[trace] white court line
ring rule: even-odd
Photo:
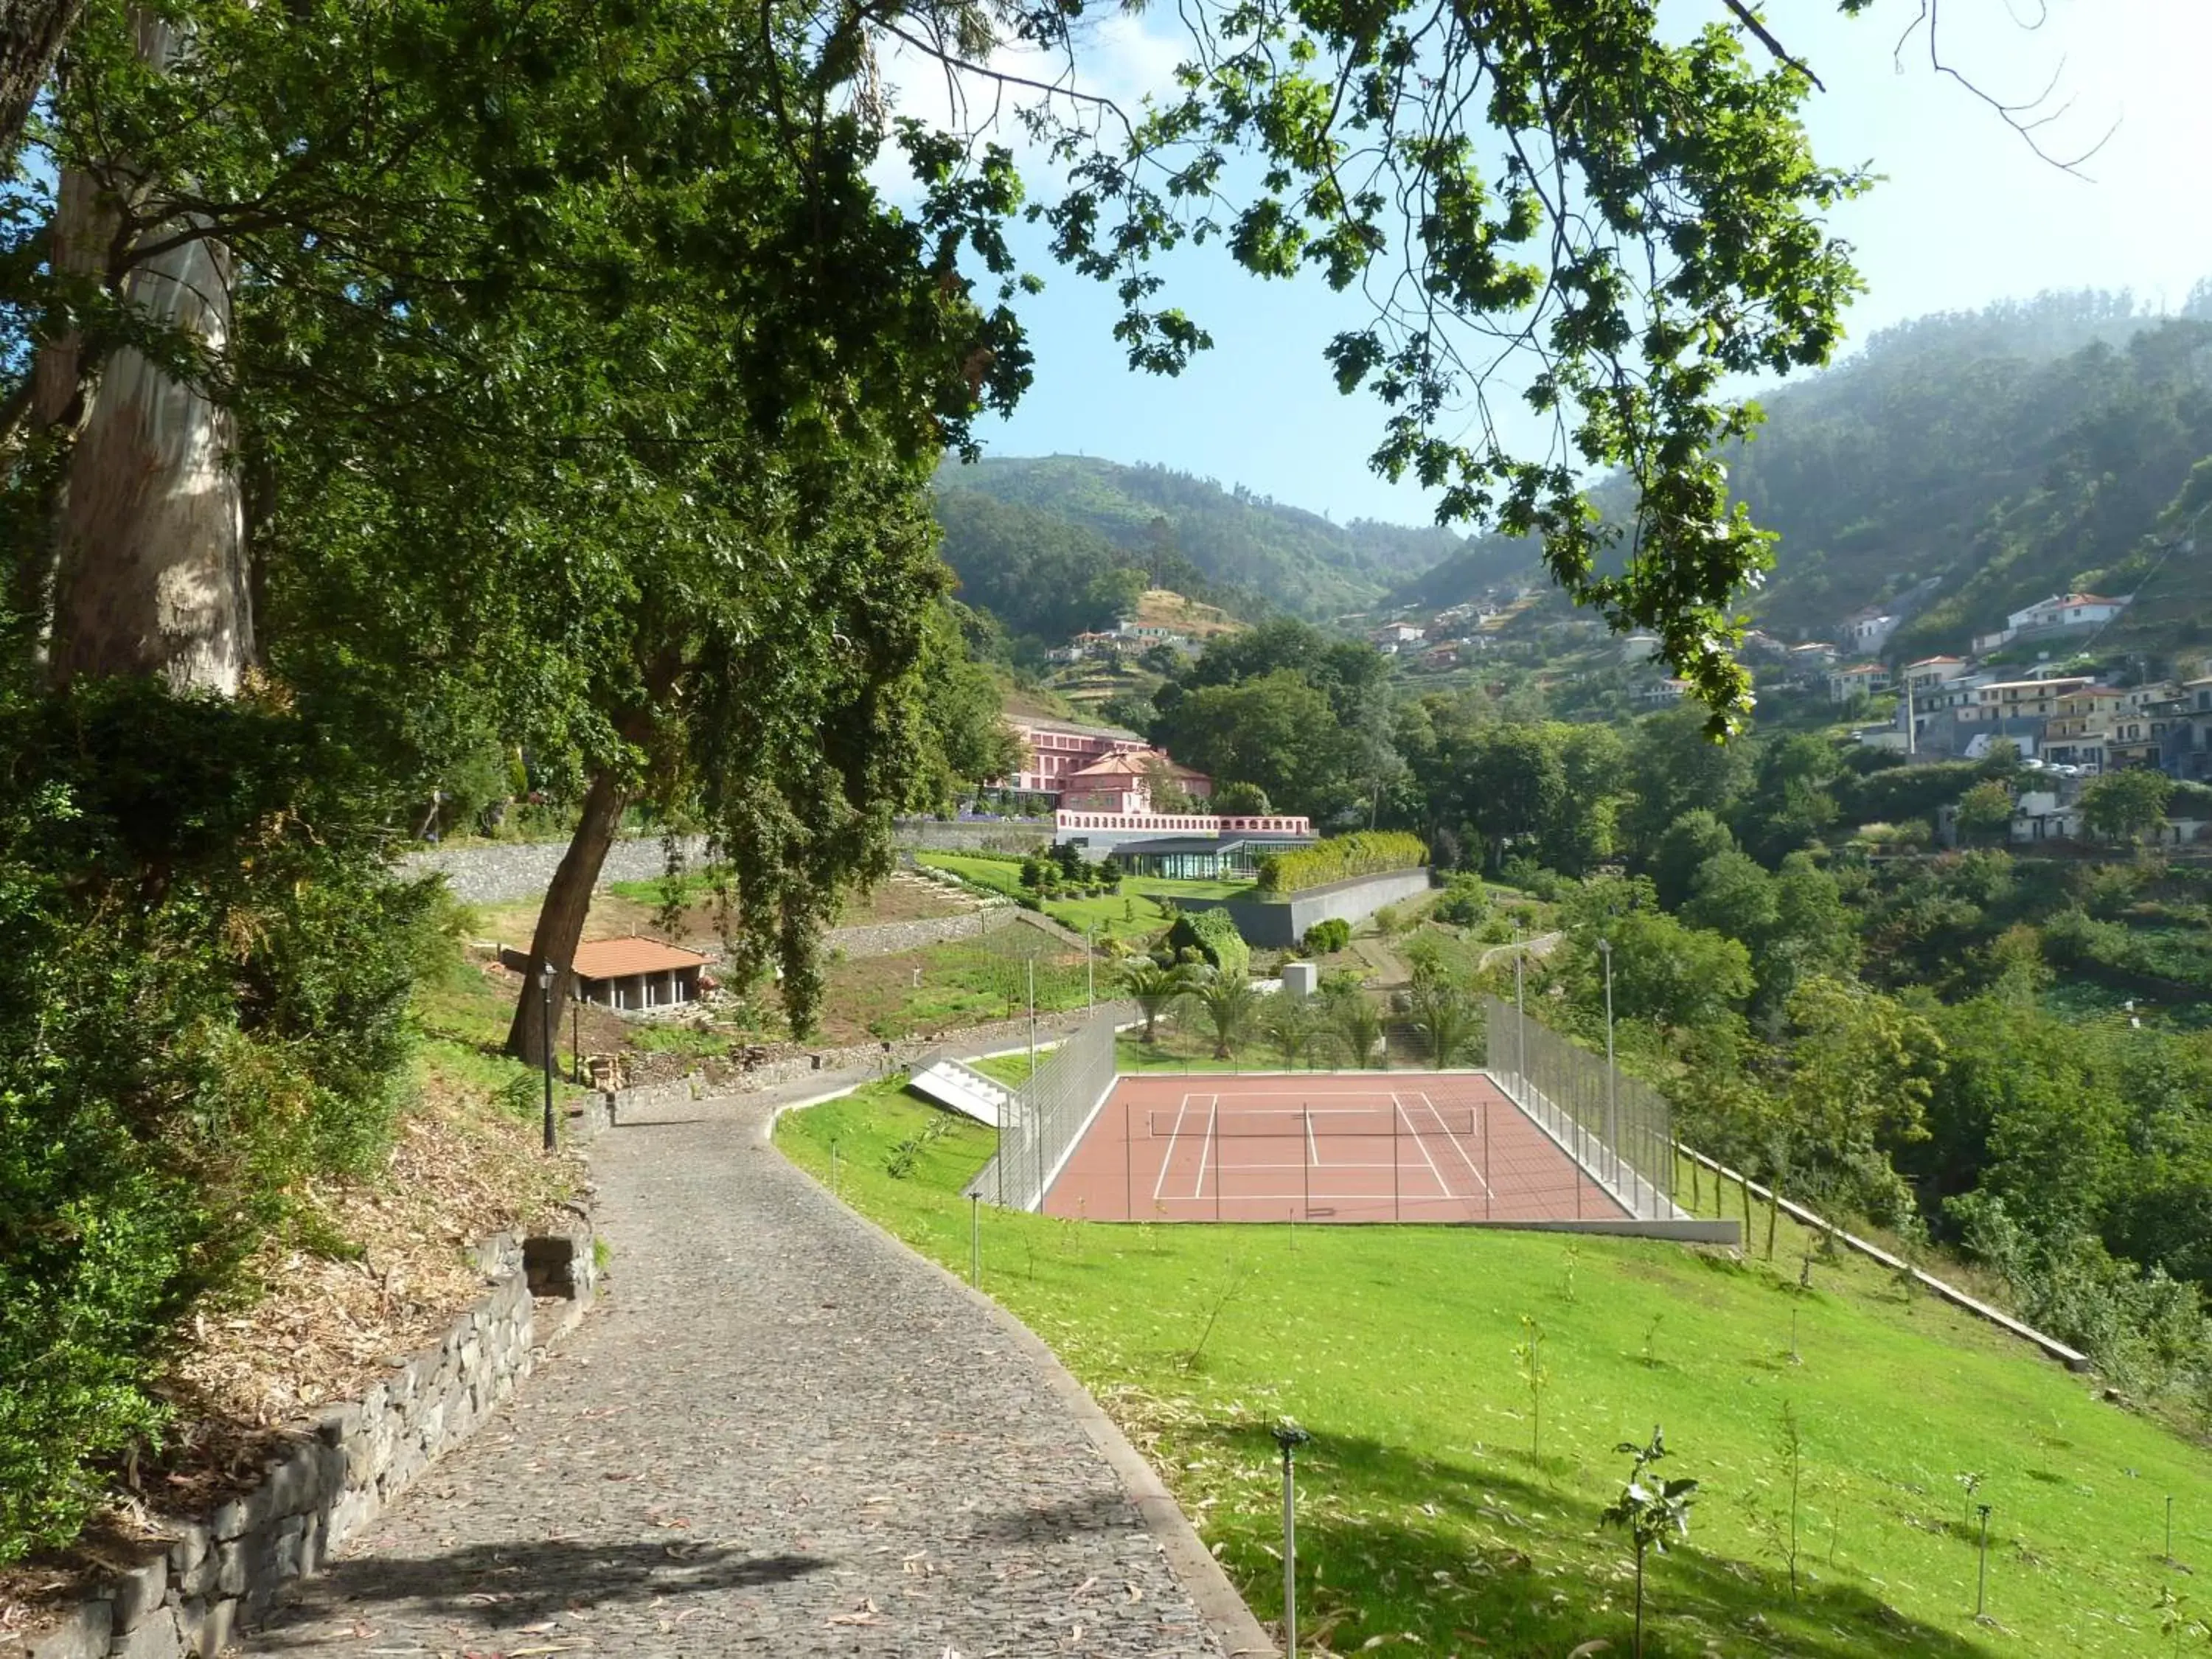
[[[1214,1138],[1212,1132],[1218,1113],[1218,1096],[1214,1096],[1209,1115],[1208,1133],[1201,1151],[1201,1158],[1193,1195],[1194,1200],[1202,1198],[1208,1153],[1212,1148]],[[1217,1185],[1219,1177],[1217,1172]]]
[[[1472,1158],[1468,1155],[1456,1131],[1444,1126],[1441,1112],[1424,1092],[1421,1099],[1437,1118],[1440,1132],[1443,1133],[1482,1189],[1485,1195],[1494,1199],[1495,1194]],[[1478,1114],[1481,1109],[1479,1102],[1474,1109]],[[1479,1115],[1474,1121],[1480,1124]]]
[[[1397,1094],[1394,1092],[1390,1097],[1395,1113],[1405,1119],[1408,1129],[1412,1127],[1416,1145],[1438,1187],[1441,1195],[1448,1200],[1456,1197],[1428,1152],[1419,1129],[1413,1127],[1410,1115],[1406,1110]],[[1397,1156],[1395,1141],[1394,1137],[1394,1163]],[[1424,1103],[1428,1103],[1424,1094]]]
[[[1163,1200],[1165,1179],[1172,1161],[1176,1139],[1179,1135],[1184,1115],[1188,1109],[1191,1096],[1186,1093],[1178,1107],[1178,1114],[1175,1127],[1170,1137],[1170,1142],[1156,1182],[1154,1199],[1156,1206]]]
[[[1231,1103],[1268,1100],[1278,1100],[1303,1103],[1313,1100],[1371,1102],[1375,1109],[1384,1109],[1390,1097],[1389,1090],[1371,1085],[1365,1088],[1352,1090],[1231,1091],[1220,1091],[1219,1097]],[[1120,1080],[1126,1085],[1131,1079],[1125,1076]]]
[[[1216,1164],[1217,1173],[1231,1169],[1238,1173],[1264,1170],[1297,1170],[1312,1166],[1299,1164],[1240,1161],[1234,1163],[1221,1163]],[[1385,1171],[1392,1168],[1389,1162],[1340,1164],[1327,1166],[1333,1171],[1359,1170]]]

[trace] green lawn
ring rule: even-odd
[[[1049,899],[1043,903],[1043,912],[1078,933],[1089,933],[1097,937],[1139,938],[1157,933],[1167,924],[1159,900],[1236,897],[1251,892],[1251,882],[1191,881],[1126,876],[1116,896]],[[1023,894],[1019,864],[952,854],[921,853],[915,855],[917,864],[939,869],[1012,898]]]
[[[2212,1458],[2154,1423],[2096,1400],[2091,1387],[1987,1327],[1924,1297],[1910,1299],[1871,1264],[1813,1262],[1809,1291],[1797,1287],[1804,1237],[1784,1224],[1774,1266],[1656,1243],[1448,1230],[1089,1224],[984,1210],[984,1286],[1042,1334],[1147,1453],[1263,1620],[1280,1615],[1278,1461],[1267,1426],[1289,1413],[1316,1437],[1301,1459],[1301,1630],[1336,1654],[1400,1644],[1426,1654],[1563,1655],[1595,1638],[1629,1652],[1629,1563],[1620,1534],[1597,1525],[1628,1467],[1613,1446],[1665,1426],[1668,1474],[1701,1480],[1688,1543],[1650,1566],[1646,1652],[1656,1656],[2130,1655],[2164,1651],[2157,1601],[2170,1589],[2197,1614],[2212,1613],[2212,1595],[2160,1560],[2166,1497],[2175,1497],[2175,1554],[2199,1570],[2212,1565]],[[884,1162],[939,1115],[886,1085],[782,1119],[776,1140],[799,1165],[820,1173],[840,1143],[845,1198],[949,1267],[967,1271],[969,1206],[957,1191],[989,1155],[991,1133],[962,1120],[922,1145],[912,1175],[895,1181]],[[1802,1433],[1797,1594],[1785,1572],[1789,1486],[1778,1443],[1787,1409]],[[1973,1621],[1976,1561],[1960,1474],[1991,1507],[1987,1625]],[[1527,1320],[1541,1331],[1540,1448],[1519,1358]]]
[[[1030,1070],[1029,1056],[1025,1052],[977,1059],[967,1063],[987,1076],[1010,1085],[1017,1085],[1026,1080]]]
[[[514,1012],[511,995],[502,991],[458,948],[417,982],[413,1012],[422,1041],[418,1052],[418,1070],[507,1100],[520,1109],[528,1106],[542,1086],[542,1067],[521,1062],[503,1053]],[[564,1037],[556,1042],[556,1099],[564,1102],[580,1091],[568,1082],[572,1055]]]

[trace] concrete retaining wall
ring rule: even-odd
[[[1301,891],[1286,900],[1272,902],[1250,899],[1181,899],[1176,901],[1182,910],[1219,908],[1227,911],[1248,944],[1264,948],[1285,949],[1296,946],[1308,929],[1322,920],[1342,920],[1354,924],[1389,904],[1418,896],[1430,890],[1429,872],[1425,868],[1361,877]]]
[[[327,1408],[299,1431],[256,1487],[200,1519],[170,1524],[168,1546],[107,1583],[55,1626],[32,1637],[0,1640],[0,1659],[169,1659],[214,1656],[268,1615],[295,1583],[312,1574],[349,1537],[364,1528],[447,1449],[469,1436],[531,1371],[545,1346],[579,1321],[596,1290],[595,1252],[587,1223],[570,1232],[525,1239],[501,1233],[477,1245],[474,1260],[490,1284],[483,1297],[458,1317],[443,1339],[397,1369],[358,1401]],[[532,1294],[562,1297],[559,1304],[540,1311]]]
[[[1786,1197],[1780,1200],[1779,1208],[1807,1228],[1829,1235],[1841,1245],[1866,1256],[1894,1273],[1909,1273],[1917,1283],[1945,1301],[2008,1331],[2074,1371],[2089,1371],[2094,1363],[2087,1355],[1919,1268],[1877,1245],[1837,1227],[1832,1222]],[[1707,1156],[1678,1142],[1676,1149],[1715,1175],[1717,1194],[1722,1180],[1736,1182],[1761,1201],[1775,1202],[1771,1189]]]

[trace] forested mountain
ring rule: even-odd
[[[1774,572],[1745,607],[1760,623],[1791,637],[1822,635],[1856,609],[1919,592],[1899,649],[1961,648],[1974,633],[2002,627],[2005,614],[2053,591],[2079,586],[2130,592],[2148,579],[2157,584],[2130,623],[2148,648],[2182,642],[2204,606],[2183,602],[2196,562],[2160,555],[2185,516],[2179,499],[2195,464],[2212,455],[2212,287],[2200,287],[2179,318],[2142,313],[2125,295],[2063,294],[1975,313],[1929,316],[1881,333],[1838,368],[1767,396],[1765,427],[1729,459],[1736,494],[1779,539]],[[1492,537],[1398,592],[1407,603],[1448,604],[1533,568],[1533,548]]]
[[[1018,555],[1024,539],[1040,549],[1033,562],[1048,573],[1079,557],[1091,570],[1102,556],[1149,571],[1156,583],[1194,593],[1250,618],[1274,608],[1316,618],[1366,607],[1398,580],[1456,556],[1464,544],[1448,532],[1358,520],[1341,526],[1317,514],[1162,467],[1127,465],[1092,458],[1057,456],[1031,459],[992,458],[973,465],[948,465],[938,474],[939,516],[946,531],[945,555],[963,580],[964,599],[997,611],[1015,634],[1054,631],[1063,618],[1038,606],[1069,599],[1070,582],[1058,580],[1044,592]],[[1006,612],[986,592],[1001,593],[1018,614]],[[1071,585],[1079,594],[1088,575]]]

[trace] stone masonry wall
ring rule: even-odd
[[[595,1291],[594,1253],[588,1224],[568,1233],[525,1240],[502,1233],[478,1245],[475,1261],[490,1284],[483,1297],[458,1317],[443,1339],[403,1364],[358,1401],[326,1409],[269,1468],[260,1485],[199,1520],[172,1525],[169,1546],[110,1582],[52,1630],[0,1645],[0,1659],[179,1659],[215,1655],[264,1619],[286,1592],[376,1516],[445,1450],[472,1432],[531,1370],[545,1346],[578,1321]],[[541,1311],[532,1291],[563,1298]]]
[[[956,853],[983,851],[1029,853],[1051,845],[1055,831],[1051,820],[978,822],[943,821],[924,818],[901,818],[894,823],[893,843],[901,848]]]
[[[399,867],[411,875],[441,871],[455,896],[469,903],[504,903],[534,897],[544,891],[567,846],[565,842],[480,844],[426,849],[404,855]],[[1051,828],[1022,822],[967,823],[901,818],[894,827],[893,843],[902,848],[956,852],[992,851],[1030,852],[1051,844]],[[664,843],[657,836],[618,839],[610,849],[599,883],[657,879],[665,870]],[[705,859],[705,838],[691,836],[680,841],[686,864],[697,864]]]
[[[956,939],[975,938],[1008,924],[1017,913],[1009,906],[1001,905],[951,915],[831,929],[824,940],[830,948],[852,958],[900,953]]]
[[[748,1093],[795,1082],[814,1074],[832,1075],[862,1067],[879,1066],[886,1073],[921,1065],[948,1053],[965,1057],[1022,1047],[1030,1030],[1025,1018],[964,1027],[937,1036],[872,1042],[805,1053],[763,1065],[720,1081],[710,1082],[698,1073],[677,1081],[603,1093],[587,1115],[602,1123],[621,1124],[638,1111],[721,1095]],[[1052,1042],[1081,1027],[1090,1016],[1081,1011],[1039,1018],[1036,1028],[1039,1044]],[[1137,1017],[1133,1005],[1102,1001],[1098,1012],[1111,1015],[1117,1024],[1127,1024]]]
[[[399,860],[401,871],[411,874],[442,872],[455,896],[468,903],[504,903],[535,897],[544,892],[566,848],[566,842],[551,842],[495,843],[427,850],[406,855]],[[657,879],[665,872],[665,852],[660,837],[632,837],[617,841],[610,848],[599,879],[600,886],[616,881]],[[705,839],[695,836],[681,842],[686,864],[698,863],[705,855]]]

